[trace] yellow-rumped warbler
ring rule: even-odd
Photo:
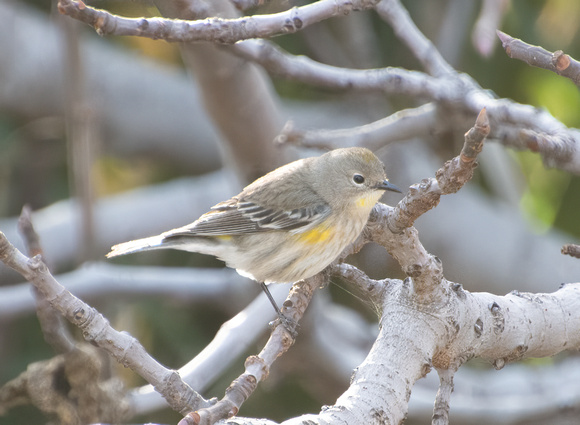
[[[334,150],[317,157],[302,159],[283,166],[258,179],[233,198],[218,204],[191,224],[165,232],[160,235],[114,245],[107,258],[141,251],[170,248],[212,255],[218,257],[241,274],[259,282],[274,306],[280,319],[284,319],[265,284],[293,282],[313,276],[329,265],[360,234],[368,219],[370,212],[385,190],[402,192],[388,181],[382,163],[370,150],[363,148],[344,148]]]

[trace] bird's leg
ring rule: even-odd
[[[264,282],[260,282],[261,287],[263,291],[264,291],[275,310],[277,314],[279,321],[290,334],[292,338],[296,338],[297,334],[296,329],[298,325],[296,321],[292,319],[285,316],[281,311],[269,290],[267,286]]]

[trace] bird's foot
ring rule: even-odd
[[[291,337],[292,339],[296,339],[298,334],[297,329],[299,327],[298,322],[293,319],[286,316],[280,312],[275,320],[274,320],[268,324],[273,331],[276,327],[281,324]]]

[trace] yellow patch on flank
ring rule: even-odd
[[[317,227],[303,233],[298,234],[298,240],[308,244],[316,244],[322,242],[326,240],[330,237],[331,233],[331,229],[330,229],[325,226],[317,226]]]
[[[228,235],[219,235],[214,237],[216,237],[216,238],[224,241],[228,241],[232,239],[232,236]]]

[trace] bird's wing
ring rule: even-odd
[[[247,201],[238,203],[237,209],[246,219],[256,223],[261,230],[293,230],[317,224],[326,218],[330,213],[330,208],[328,204],[320,203],[316,205],[299,207],[291,210],[282,210],[274,208],[265,208],[253,202]]]
[[[256,181],[248,186],[238,195],[218,204],[192,224],[167,232],[166,237],[174,236],[223,236],[249,234],[270,231],[292,231],[298,233],[318,224],[330,214],[330,207],[305,180],[304,173],[310,166],[313,159],[304,159],[283,166]]]
[[[211,211],[205,214],[192,224],[164,233],[163,237],[182,236],[223,236],[247,234],[269,231],[286,230],[300,230],[319,223],[330,214],[330,207],[326,204],[321,204],[289,210],[285,210],[264,207],[254,202],[232,198],[213,207]]]

